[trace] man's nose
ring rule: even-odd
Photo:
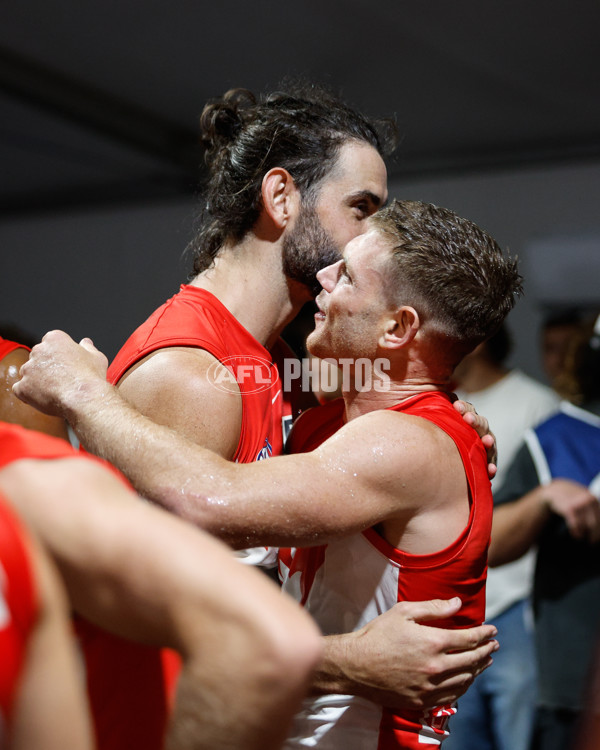
[[[335,263],[325,267],[317,273],[317,279],[325,291],[331,291],[335,285],[342,260],[340,260]]]

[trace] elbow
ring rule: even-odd
[[[249,640],[247,653],[250,657],[249,674],[253,673],[257,688],[297,707],[301,700],[307,695],[314,671],[320,663],[323,653],[323,639],[313,619],[293,601],[284,594],[285,610],[291,605],[290,611],[283,612],[283,616],[263,621],[258,628],[249,628],[246,632]]]
[[[204,596],[196,616],[185,619],[191,626],[183,649],[184,667],[179,682],[173,727],[173,736],[187,705],[198,720],[205,740],[213,724],[215,737],[206,746],[229,746],[232,736],[240,738],[234,744],[247,750],[262,750],[281,747],[289,730],[292,720],[308,690],[312,674],[321,656],[321,638],[314,623],[296,603],[284,595],[258,572],[247,570],[236,562],[244,574],[236,577],[235,598],[230,596],[226,579],[211,613]],[[209,713],[202,711],[208,705]]]

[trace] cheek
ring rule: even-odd
[[[321,225],[331,238],[341,254],[342,251],[346,244],[356,237],[366,232],[368,228],[365,221],[359,221],[352,213],[344,211],[327,212],[321,218]]]
[[[328,309],[327,321],[331,328],[339,330],[354,324],[355,314],[355,310],[351,300],[348,295],[342,295],[337,299],[331,300]]]

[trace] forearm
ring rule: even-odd
[[[115,387],[104,381],[98,380],[86,385],[85,389],[65,394],[60,409],[86,450],[107,460],[125,474],[140,493],[140,487],[149,485],[164,466],[168,465],[171,454],[177,450],[185,452],[188,442],[166,426],[156,424],[143,415],[123,398]]]
[[[359,632],[343,634],[323,637],[323,655],[317,668],[313,671],[310,692],[316,695],[331,694],[348,694],[361,696],[383,705],[394,705],[407,698],[383,685],[376,679],[381,676],[374,673],[374,665],[365,663],[365,657],[361,648],[361,636]],[[381,654],[381,658],[393,658],[392,654]]]
[[[488,562],[491,568],[517,560],[529,550],[536,543],[540,533],[551,515],[550,505],[545,487],[540,485],[515,502],[502,505],[494,509],[491,539],[488,555]]]
[[[397,504],[397,494],[377,490],[366,471],[358,471],[356,460],[332,445],[327,455],[322,455],[325,445],[310,453],[280,457],[267,461],[239,464],[227,460],[165,426],[154,422],[129,405],[115,388],[103,382],[95,382],[93,393],[75,392],[65,403],[67,417],[86,448],[106,459],[125,474],[139,494],[236,548],[259,546],[311,546],[341,536],[358,532],[375,524]],[[339,497],[368,498],[340,507]],[[330,458],[335,450],[335,461]]]
[[[115,387],[103,381],[97,381],[90,386],[91,390],[69,394],[62,404],[63,412],[86,450],[105,459],[125,475],[139,494],[200,527],[210,526],[211,512],[211,498],[218,496],[229,479],[228,474],[235,465],[223,459],[216,454],[193,443],[174,430],[153,421],[139,412],[123,398]],[[240,545],[245,544],[245,540],[240,540]]]
[[[318,694],[336,693],[341,694],[357,694],[360,687],[359,682],[351,677],[349,667],[352,663],[353,643],[355,637],[353,633],[323,637],[323,654],[319,664],[313,673],[311,685],[311,693]]]

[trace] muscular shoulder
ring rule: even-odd
[[[195,347],[169,347],[157,350],[146,356],[127,371],[121,379],[118,385],[124,394],[127,390],[141,389],[148,390],[153,389],[160,390],[171,387],[200,388],[207,386],[214,388],[215,372],[219,372],[223,366],[216,357],[205,350]],[[231,391],[239,390],[234,384]]]
[[[371,440],[379,440],[383,437],[389,442],[402,441],[403,446],[414,441],[424,441],[428,442],[442,439],[445,433],[428,420],[414,415],[382,408],[374,410],[348,421],[337,433],[341,434],[358,436],[360,433]]]
[[[425,495],[429,497],[443,484],[451,481],[454,474],[462,480],[464,472],[458,452],[452,439],[442,430],[427,420],[415,416],[383,409],[371,412],[350,421],[324,443],[320,450],[326,454],[331,451],[347,456],[347,467],[371,478],[372,482],[381,487],[399,487],[408,497],[412,494],[418,503]]]
[[[197,443],[213,450],[228,458],[232,458],[239,441],[242,413],[242,401],[237,383],[230,377],[222,378],[227,371],[214,356],[201,349],[190,347],[172,347],[162,349],[147,356],[128,371],[121,380],[118,387],[122,395],[141,412],[156,422],[170,427]],[[215,384],[223,379],[227,384],[227,388],[220,388]]]

